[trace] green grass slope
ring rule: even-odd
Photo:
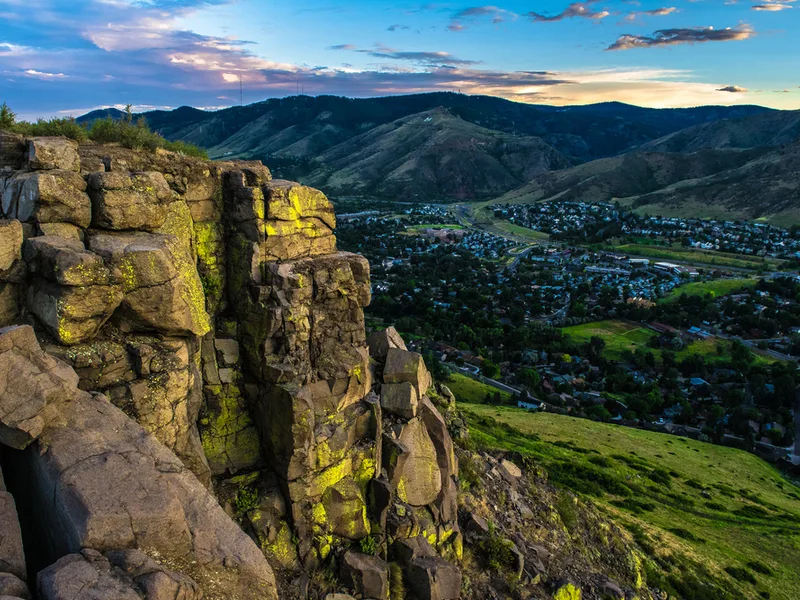
[[[532,413],[510,407],[461,404],[469,419],[471,436],[478,446],[515,451],[545,468],[552,482],[594,501],[617,522],[627,528],[647,552],[651,561],[646,567],[648,582],[687,600],[723,600],[769,598],[773,600],[795,600],[800,592],[800,490],[769,464],[746,452],[667,435],[546,413]]]

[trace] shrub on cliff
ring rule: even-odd
[[[122,120],[115,120],[109,117],[94,121],[88,131],[89,139],[99,143],[118,143],[124,147],[135,149],[145,149],[153,151],[159,148],[179,152],[186,155],[207,158],[205,151],[193,145],[182,142],[170,142],[157,133],[150,130],[144,118],[140,118],[135,121],[126,119]]]
[[[132,149],[141,149],[153,151],[160,148],[190,156],[209,158],[204,150],[194,145],[179,141],[173,142],[152,131],[143,117],[133,121],[132,113],[128,110],[126,118],[119,120],[108,118],[94,121],[90,126],[80,124],[72,117],[64,118],[40,119],[35,122],[16,121],[16,115],[4,102],[0,107],[0,130],[8,130],[27,136],[63,136],[81,142],[89,140],[99,143],[117,143],[124,147]]]

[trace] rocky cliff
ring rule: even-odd
[[[334,565],[337,578],[360,597],[389,598],[391,581],[402,580],[409,594],[424,600],[458,598],[463,584],[455,564],[463,552],[456,505],[457,458],[447,426],[434,402],[440,399],[420,355],[409,351],[393,329],[365,336],[363,309],[370,301],[369,265],[363,257],[336,250],[334,208],[320,191],[273,178],[267,168],[255,162],[210,162],[169,153],[143,153],[110,146],[79,145],[63,138],[23,138],[0,132],[0,379],[0,515],[0,596],[48,599],[271,598],[308,595],[310,576],[320,564]]]

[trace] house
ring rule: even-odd
[[[523,409],[535,411],[543,409],[543,402],[540,401],[533,398],[529,398],[528,400],[524,401],[522,400],[518,401],[518,407]]]

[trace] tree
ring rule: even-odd
[[[12,129],[16,122],[16,115],[5,102],[0,106],[0,130],[5,129]]]
[[[485,377],[492,379],[498,378],[500,374],[500,370],[499,366],[490,359],[486,359],[483,363],[482,368],[482,372]]]

